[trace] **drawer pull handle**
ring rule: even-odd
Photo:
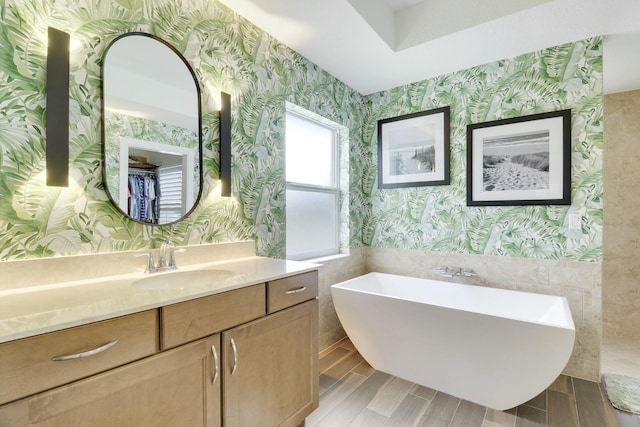
[[[233,353],[233,367],[230,375],[234,375],[237,369],[238,365],[238,359],[237,348],[235,342],[233,338],[231,338],[231,345]]]
[[[87,357],[92,356],[105,351],[116,345],[118,342],[118,340],[114,340],[100,347],[94,349],[79,353],[54,357],[53,356],[52,361],[56,362],[61,361],[66,361],[84,358]]]
[[[211,347],[213,360],[214,364],[214,374],[212,378],[212,383],[213,385],[216,381],[219,375],[219,361],[217,351],[214,344]]]
[[[296,288],[285,292],[285,295],[290,295],[300,293],[305,291],[306,290],[306,286],[301,286],[303,287]]]

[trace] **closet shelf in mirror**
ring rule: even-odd
[[[163,165],[159,164],[152,164],[146,163],[148,164],[143,164],[129,163],[129,170],[136,169],[146,169],[144,170],[152,169],[156,169]]]
[[[155,169],[163,165],[160,163],[157,164],[149,163],[145,157],[139,156],[129,156],[128,161],[128,165],[130,169],[134,168],[145,169]]]
[[[132,168],[129,172],[129,176],[152,176],[156,177],[157,173],[156,169],[136,169]]]

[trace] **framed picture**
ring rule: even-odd
[[[474,206],[527,205],[567,205],[571,203],[571,162],[570,158],[571,140],[571,110],[563,110],[553,112],[467,125],[467,205]]]
[[[378,188],[387,188],[442,185],[448,185],[450,181],[450,107],[441,108],[404,115],[392,118],[378,120]]]

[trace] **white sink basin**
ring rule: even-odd
[[[136,280],[133,284],[133,288],[155,290],[160,289],[181,288],[203,286],[212,285],[222,280],[227,279],[235,275],[235,272],[228,270],[223,270],[211,269],[209,270],[179,271],[164,273],[156,273],[142,279]]]

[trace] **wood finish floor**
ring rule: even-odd
[[[561,375],[546,391],[527,403],[507,411],[496,411],[377,371],[368,365],[347,339],[320,353],[320,407],[306,419],[306,427],[475,427],[535,427],[539,426],[562,427],[640,427],[637,416],[629,416],[612,408],[601,385],[597,383]]]

